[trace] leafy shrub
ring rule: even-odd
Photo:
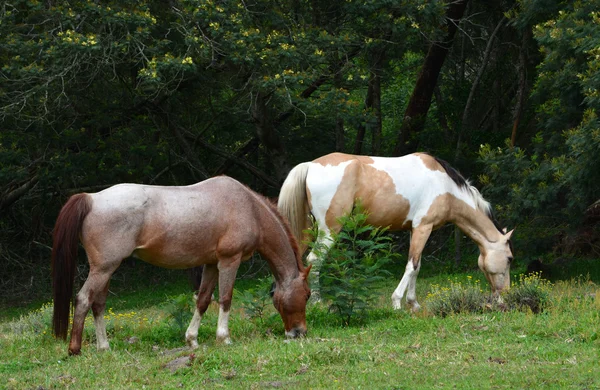
[[[337,219],[342,226],[339,234],[332,234],[333,243],[327,251],[325,245],[315,240],[309,244],[312,249],[320,260],[320,264],[317,263],[319,291],[321,298],[330,303],[329,310],[337,314],[345,325],[349,325],[353,317],[364,313],[379,294],[374,284],[391,274],[382,267],[398,255],[392,253],[392,238],[386,235],[387,228],[377,228],[366,224],[368,215],[362,211],[361,206],[357,205],[351,214]],[[314,239],[318,234],[315,226],[309,233]]]
[[[168,305],[168,309],[169,317],[172,322],[173,326],[177,329],[180,334],[184,333],[192,317],[192,313],[195,307],[191,302],[195,303],[195,298],[194,301],[190,300],[189,294],[181,294],[171,298]]]
[[[258,318],[262,323],[266,312],[272,301],[270,292],[272,282],[271,278],[260,278],[254,288],[249,288],[236,294],[236,298],[241,302],[241,304],[249,318],[254,319]]]

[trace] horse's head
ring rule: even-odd
[[[284,323],[286,337],[293,338],[305,335],[307,331],[306,322],[306,305],[311,293],[307,280],[311,265],[301,272],[298,277],[288,282],[281,283],[277,283],[275,289],[273,296],[273,304],[280,314]]]
[[[491,286],[493,294],[497,297],[504,290],[510,288],[510,266],[513,259],[513,255],[510,242],[510,238],[514,230],[507,233],[504,228],[504,234],[500,233],[500,239],[495,242],[490,243],[487,247],[482,249],[478,262],[479,268],[482,270]]]

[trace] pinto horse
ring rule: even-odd
[[[332,153],[294,167],[286,178],[279,195],[278,208],[288,220],[293,233],[300,241],[303,237],[303,230],[308,227],[307,212],[311,212],[318,227],[324,234],[319,236],[320,243],[328,247],[332,244],[331,231],[337,232],[341,229],[338,218],[351,212],[357,198],[368,213],[367,223],[375,226],[388,227],[392,230],[412,230],[408,262],[403,276],[392,296],[393,308],[400,309],[405,292],[407,303],[416,311],[420,307],[416,299],[416,279],[419,271],[422,251],[432,231],[448,222],[452,222],[476,242],[480,250],[478,264],[488,280],[495,295],[510,286],[509,269],[513,258],[510,240],[512,233],[501,230],[495,225],[490,205],[473,186],[445,161],[424,153],[417,153],[395,158],[374,157]],[[312,251],[308,256],[309,263],[316,260],[316,254]]]
[[[209,304],[218,279],[220,308],[216,336],[218,341],[230,343],[228,322],[234,283],[238,267],[256,251],[266,259],[275,277],[275,289],[273,303],[283,319],[286,337],[296,337],[306,334],[305,308],[310,295],[307,279],[310,267],[304,268],[298,246],[285,221],[270,202],[232,178],[220,176],[189,186],[169,187],[129,184],[119,184],[100,192],[91,194],[83,193],[72,196],[63,207],[58,217],[53,235],[52,268],[54,302],[53,327],[55,336],[66,339],[68,327],[79,239],[87,253],[90,269],[88,277],[76,298],[69,354],[80,354],[85,317],[91,306],[94,317],[98,350],[108,349],[104,312],[110,277],[125,258],[132,255],[151,264],[166,268],[185,269],[205,264],[193,317],[185,335],[187,343],[192,347],[198,347],[197,338],[200,321]]]

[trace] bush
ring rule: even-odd
[[[333,243],[328,250],[316,240],[309,244],[311,248],[320,260],[320,264],[317,263],[319,291],[321,298],[329,303],[329,310],[338,315],[344,325],[349,325],[354,316],[364,314],[370,307],[375,298],[379,293],[374,285],[386,276],[392,276],[389,272],[383,269],[384,265],[391,261],[397,254],[392,253],[392,238],[386,235],[387,228],[377,228],[366,224],[368,215],[363,212],[360,205],[357,205],[349,216],[345,216],[338,219],[342,227],[338,234],[332,234]],[[318,233],[315,227],[308,233],[315,239]]]
[[[247,316],[251,319],[260,319],[261,323],[264,321],[265,314],[272,301],[271,294],[272,278],[261,278],[255,286],[247,289],[242,292],[237,292],[236,295],[240,302]]]
[[[502,293],[500,302],[492,297],[491,293],[484,293],[477,279],[472,283],[471,276],[467,276],[468,282],[464,284],[456,280],[450,282],[449,287],[432,284],[432,290],[428,293],[426,303],[428,309],[432,314],[444,317],[450,314],[467,313],[479,313],[489,310],[530,310],[534,313],[541,313],[549,302],[551,282],[541,278],[538,274],[534,273],[529,275],[520,274],[518,283],[513,283],[510,289]]]
[[[519,275],[519,284],[513,286],[507,291],[503,293],[502,297],[508,309],[515,310],[523,310],[529,309],[534,313],[540,313],[545,309],[549,301],[551,284],[548,280],[542,279],[539,273],[534,273],[527,275]]]
[[[484,310],[489,299],[490,294],[484,293],[478,280],[471,282],[471,276],[467,276],[468,280],[466,284],[456,281],[450,281],[450,287],[441,286],[436,284],[431,285],[432,291],[427,295],[426,302],[427,308],[432,314],[444,317],[450,314],[454,314],[464,312],[478,313]]]
[[[195,308],[195,299],[191,301],[189,294],[181,294],[177,296],[171,297],[168,306],[168,313],[173,325],[177,330],[179,334],[183,334],[186,330],[191,319]]]

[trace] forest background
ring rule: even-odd
[[[572,1],[544,0],[497,1],[467,0],[360,1],[348,0],[217,1],[209,0],[129,1],[98,1],[10,0],[0,4],[0,290],[3,300],[18,300],[37,291],[49,291],[49,265],[52,227],[61,205],[75,192],[96,192],[114,184],[126,182],[165,185],[188,185],[218,174],[228,174],[267,196],[276,197],[288,170],[296,164],[334,151],[387,157],[423,150],[448,161],[473,182],[493,204],[496,217],[504,226],[517,227],[515,239],[516,260],[523,262],[541,256],[600,256],[600,120],[600,0]],[[446,251],[451,262],[455,252]]]

